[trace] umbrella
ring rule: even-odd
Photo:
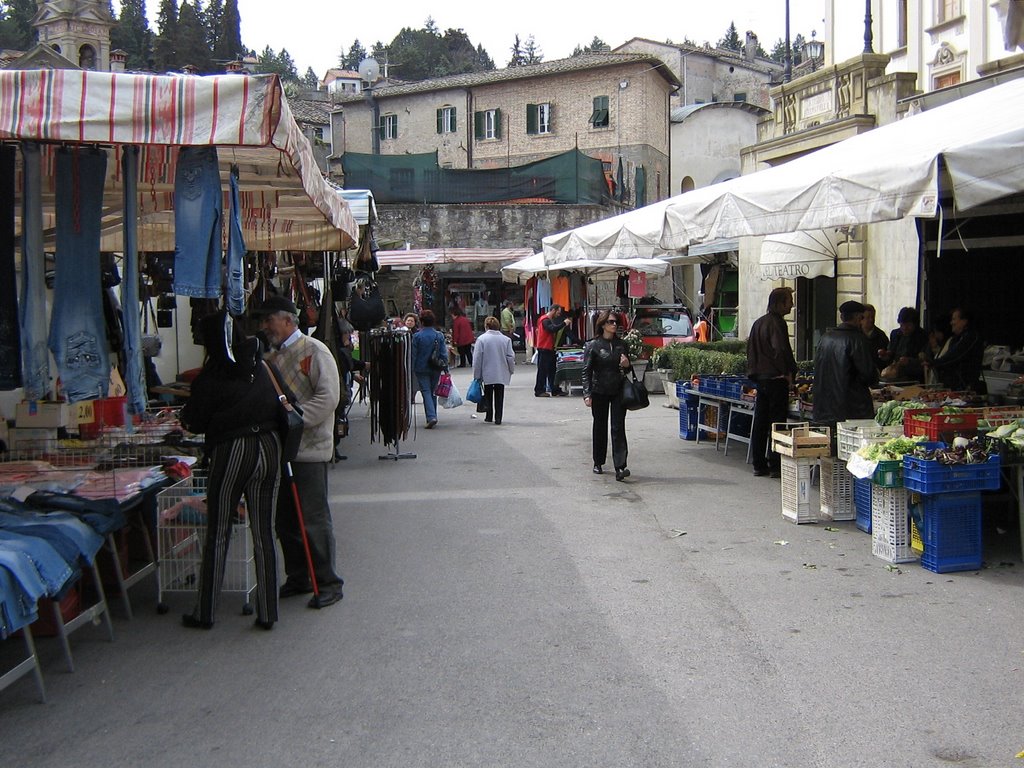
[[[760,260],[761,278],[766,280],[787,279],[802,277],[835,276],[835,262],[839,255],[838,250],[839,243],[844,242],[842,231],[832,228],[824,230],[799,231],[765,237],[762,243]]]

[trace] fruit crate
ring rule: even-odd
[[[771,435],[773,450],[783,456],[794,458],[810,458],[831,455],[831,448],[830,429],[827,427],[811,429],[807,421],[798,423],[773,423]]]
[[[698,408],[696,404],[690,406],[681,400],[681,406],[679,410],[679,435],[682,440],[696,440],[698,418]]]
[[[699,391],[704,394],[715,396],[721,396],[722,390],[720,383],[721,376],[715,375],[702,375],[699,380]]]
[[[835,521],[849,521],[857,519],[853,498],[853,477],[846,468],[846,462],[840,459],[828,458],[821,458],[820,463],[820,508],[822,517]]]
[[[872,490],[872,554],[889,563],[902,563],[913,562],[918,559],[911,546],[908,512],[908,496],[905,489],[880,487],[876,485]]]
[[[875,471],[871,479],[873,484],[882,488],[901,488],[903,485],[903,460],[892,460],[890,461],[878,461]]]
[[[936,408],[909,410],[904,413],[904,434],[909,437],[924,436],[930,441],[943,441],[951,444],[954,437],[959,436],[971,437],[977,435],[979,414],[975,412],[951,413],[942,413]]]
[[[818,519],[818,503],[812,491],[811,470],[817,461],[810,458],[793,458],[781,456],[781,497],[783,518],[797,524],[816,523]]]
[[[909,490],[926,495],[930,495],[987,490],[998,490],[1001,483],[1000,469],[1001,465],[999,454],[993,454],[984,463],[957,465],[946,465],[934,460],[927,460],[908,455],[903,458],[903,484]]]
[[[684,402],[688,405],[696,406],[699,401],[699,391],[688,381],[679,380],[675,383],[677,397],[682,405]]]
[[[861,530],[867,533],[871,533],[871,527],[872,509],[871,505],[872,493],[872,483],[870,478],[859,478],[853,477],[853,493],[856,518],[856,526]]]
[[[735,376],[723,376],[720,380],[720,385],[722,389],[721,396],[736,400],[741,400],[744,387],[753,387],[754,383],[745,376]]]
[[[982,503],[980,491],[927,496],[914,494],[911,498],[911,514],[920,533],[923,546],[921,563],[924,568],[937,573],[945,573],[980,569],[982,564]]]
[[[893,426],[880,426],[872,419],[865,419],[861,420],[848,420],[837,425],[837,457],[844,461],[849,461],[851,455],[865,445],[886,443],[891,438],[903,435],[903,427],[899,425]]]

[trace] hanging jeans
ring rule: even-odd
[[[102,398],[108,394],[110,376],[109,353],[104,317],[100,257],[100,230],[107,157],[104,150],[75,148],[58,150],[56,154],[56,273],[49,341],[49,347],[55,358],[65,394],[69,402]]]
[[[145,376],[140,316],[139,277],[139,257],[137,245],[139,149],[134,146],[125,146],[122,155],[122,174],[124,181],[123,201],[124,219],[123,229],[124,241],[124,278],[121,284],[121,298],[124,336],[123,351],[125,365],[124,378],[127,389],[129,411],[132,415],[144,413],[148,399]]]
[[[198,298],[219,298],[221,294],[221,267],[222,263],[221,228],[223,213],[223,200],[216,147],[186,147],[179,148],[175,177],[174,205],[175,209],[175,256],[173,290],[175,294]]]
[[[236,166],[232,166],[229,178],[230,192],[230,205],[228,225],[227,280],[227,291],[226,300],[228,311],[232,316],[240,316],[244,314],[244,258],[246,250],[241,227],[238,181],[238,170]]]
[[[12,146],[0,147],[0,390],[11,390],[22,386],[21,367],[21,350],[19,320],[17,304],[17,280],[15,260],[15,150]]]
[[[47,313],[41,191],[41,168],[40,145],[23,141],[22,148],[24,166],[23,175],[22,245],[23,263],[19,314],[22,348],[22,372],[24,395],[27,400],[44,399],[50,389],[49,353],[46,337]]]

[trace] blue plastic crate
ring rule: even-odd
[[[721,380],[723,389],[722,396],[737,400],[741,399],[743,392],[743,387],[752,387],[755,385],[745,376],[734,375],[732,376],[726,376]]]
[[[688,405],[696,406],[699,401],[699,391],[688,381],[680,380],[675,383],[677,396],[681,403],[684,401]]]
[[[921,559],[922,566],[931,571],[941,573],[980,569],[982,562],[982,504],[980,491],[960,493],[945,493],[937,495],[912,497],[910,512],[920,533],[924,549]]]
[[[871,533],[871,506],[872,484],[871,478],[858,478],[854,477],[853,495],[856,513],[856,526],[861,530],[867,533]]]
[[[721,377],[716,375],[702,375],[699,379],[699,391],[708,395],[717,396],[721,396]]]
[[[696,440],[698,417],[698,409],[696,404],[693,405],[682,405],[679,410],[679,435],[681,439],[688,440]]]
[[[997,490],[1000,486],[1000,457],[995,453],[984,463],[965,465],[945,465],[933,460],[929,461],[908,455],[904,457],[903,476],[904,486],[909,490],[928,495],[956,493],[985,490]]]

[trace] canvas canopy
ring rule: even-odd
[[[532,254],[532,250],[527,248],[490,249],[475,248],[435,248],[385,251],[376,251],[379,266],[421,266],[450,263],[497,262],[514,262]]]
[[[579,260],[550,265],[545,264],[543,253],[537,253],[527,258],[501,268],[502,276],[505,280],[513,280],[519,277],[527,277],[552,271],[570,271],[588,275],[627,270],[631,269],[651,274],[663,275],[670,265],[665,261],[658,259],[617,259]]]
[[[815,230],[900,219],[908,216],[933,217],[938,211],[940,189],[940,165],[944,166],[957,210],[965,210],[1024,189],[1024,80],[1018,78],[821,149],[779,166],[692,191],[594,224],[543,238],[545,259],[550,264],[570,258],[631,258],[675,251],[714,239]]]
[[[821,276],[834,277],[839,244],[844,240],[842,232],[835,229],[806,231],[766,236],[762,242],[760,258],[760,276],[762,280],[794,279],[798,277],[813,278]]]
[[[217,145],[227,212],[227,177],[232,164],[239,168],[242,227],[249,250],[341,250],[355,245],[359,231],[346,201],[324,178],[316,164],[311,147],[293,117],[276,75],[156,76],[72,70],[0,70],[0,139],[43,142],[44,247],[54,248],[54,152],[64,144],[88,144],[109,148],[108,175],[104,196],[101,249],[122,251],[122,180],[120,166],[121,145],[139,145],[139,249],[145,251],[174,251],[174,176],[178,145]]]

